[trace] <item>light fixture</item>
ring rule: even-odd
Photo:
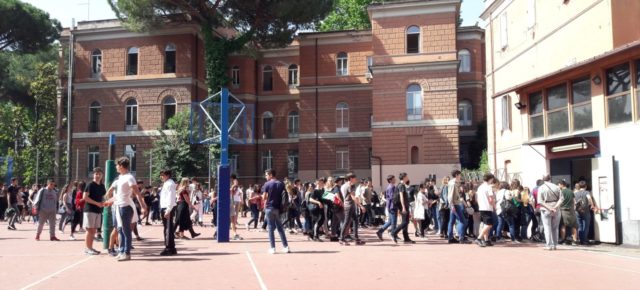
[[[557,146],[551,148],[551,152],[555,153],[569,151],[573,150],[586,149],[588,148],[586,143],[582,142],[582,143],[571,144],[567,145]]]
[[[592,79],[593,83],[597,85],[600,85],[602,81],[600,76],[599,75],[595,75]]]
[[[526,108],[526,104],[519,102],[515,103],[514,105],[518,110],[522,110],[522,109]]]

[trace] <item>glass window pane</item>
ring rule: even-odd
[[[541,115],[539,116],[531,117],[530,122],[531,134],[531,138],[539,138],[544,136],[544,127],[543,116]]]
[[[552,113],[548,113],[547,117],[548,127],[548,135],[552,135],[569,132],[568,114],[568,110],[562,110]]]
[[[575,104],[584,102],[592,100],[591,99],[591,94],[590,79],[588,78],[584,78],[586,79],[577,80],[572,83],[572,103]]]
[[[625,63],[614,67],[607,70],[607,95],[612,95],[614,94],[628,91],[630,86],[630,79],[629,64]]]
[[[408,34],[407,37],[407,53],[419,53],[419,38],[420,38],[419,34]]]
[[[585,105],[577,106],[573,106],[573,123],[574,131],[588,129],[592,128],[592,108],[590,103]]]
[[[529,95],[530,101],[529,99],[530,114],[533,115],[538,114],[543,112],[543,101],[541,92],[537,92]]]
[[[607,99],[608,111],[608,120],[609,124],[615,124],[620,123],[627,122],[632,120],[631,99],[630,94],[615,97]]]
[[[566,107],[568,103],[567,98],[566,85],[563,84],[549,89],[548,88],[547,93],[548,109],[551,110]]]
[[[636,72],[636,81],[637,87],[635,88],[640,88],[640,58],[638,61],[637,59],[635,64]]]

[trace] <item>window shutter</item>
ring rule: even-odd
[[[500,17],[500,28],[501,30],[500,34],[501,48],[505,50],[508,45],[508,37],[507,33],[508,33],[507,27],[508,21],[506,12],[504,12]]]
[[[502,114],[503,110],[502,109],[504,96],[496,99],[494,111],[495,117],[495,130],[499,131],[503,131],[503,121]]]

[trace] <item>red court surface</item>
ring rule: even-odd
[[[361,235],[368,243],[363,246],[342,246],[334,242],[310,242],[301,234],[287,235],[292,253],[271,255],[267,253],[268,241],[266,233],[238,230],[245,240],[219,244],[212,239],[213,228],[196,227],[202,236],[194,240],[177,240],[178,255],[170,257],[158,256],[163,247],[162,225],[138,227],[144,241],[135,242],[131,261],[119,262],[106,254],[90,257],[83,254],[84,244],[82,232],[76,235],[77,241],[69,241],[66,234],[57,234],[64,241],[54,242],[48,241],[48,232],[44,230],[41,241],[35,241],[35,226],[29,223],[17,224],[18,231],[8,231],[3,221],[0,225],[0,289],[268,289],[540,289],[640,289],[640,249],[609,246],[576,247],[562,246],[556,251],[544,251],[540,244],[501,244],[494,247],[480,248],[474,244],[466,245],[450,245],[440,238],[432,236],[413,245],[396,245],[386,237],[384,242],[378,242],[373,230],[362,230]]]

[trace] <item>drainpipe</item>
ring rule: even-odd
[[[67,158],[66,183],[70,183],[71,180],[72,170],[71,166],[72,162],[72,94],[73,83],[74,55],[74,37],[73,32],[75,25],[75,19],[72,19],[72,24],[69,31],[70,32],[69,43],[69,64],[68,77],[67,100]]]
[[[319,129],[318,112],[319,114],[318,105],[319,101],[318,80],[318,40],[316,37],[315,42],[315,118],[315,139],[316,143],[315,150],[316,148],[315,169],[315,175],[317,180],[319,174],[319,135]]]
[[[493,21],[490,14],[489,30],[491,35],[491,53],[492,51],[491,62],[492,84],[491,102],[493,114],[492,118],[493,120],[493,146],[494,152],[493,169],[497,172],[497,142],[496,140],[497,136],[496,132],[497,130],[496,123],[495,100],[494,96],[495,92],[495,69],[494,58],[495,58],[493,54],[494,50],[494,46]]]
[[[257,58],[254,62],[254,91],[255,101],[254,114],[254,118],[258,118],[259,107],[258,88],[259,83],[258,80],[259,76],[258,69],[259,67]],[[256,155],[255,162],[256,162],[255,167],[255,176],[260,176],[262,175],[258,172],[261,171],[261,161],[259,147],[257,130],[254,125],[253,131],[253,135],[254,133],[253,139],[255,143],[255,157]],[[256,178],[255,182],[259,182],[259,178]],[[258,122],[258,126],[260,126],[260,122]]]

